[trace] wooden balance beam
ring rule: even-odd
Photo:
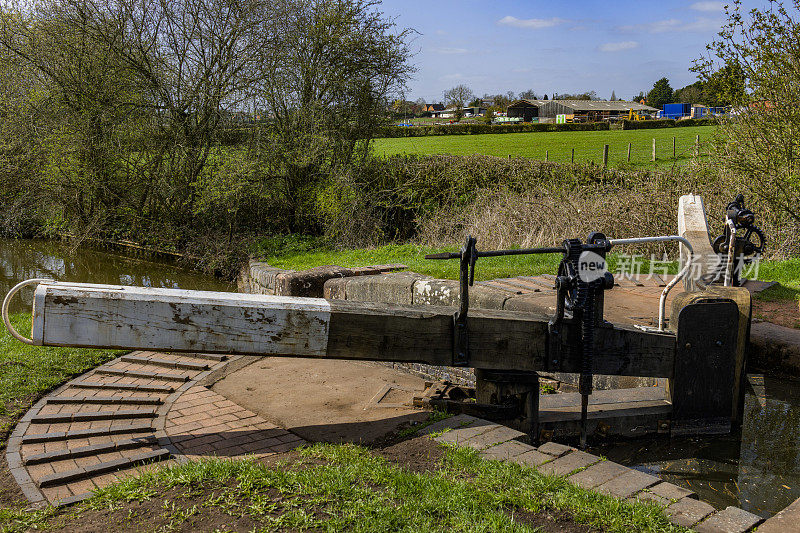
[[[445,307],[417,307],[336,300],[153,288],[97,285],[52,282],[39,284],[34,295],[32,341],[35,345],[175,351],[423,363],[442,366],[453,365],[453,309]],[[581,353],[570,340],[576,338],[580,326],[565,319],[562,347],[557,351],[551,348],[547,327],[548,317],[528,313],[475,309],[469,317],[470,366],[498,370],[580,372]],[[673,373],[676,336],[672,333],[657,333],[610,325],[597,329],[595,367],[597,373],[634,376],[670,377]]]
[[[36,345],[340,359],[454,365],[454,324],[452,307],[417,307],[307,298],[51,282],[43,282],[35,289],[30,343]],[[673,428],[689,428],[688,432],[702,433],[704,427],[729,427],[737,415],[743,362],[739,304],[723,292],[691,296],[673,310],[672,331],[659,332],[604,323],[595,330],[594,374],[669,378],[669,410],[663,416],[672,420]],[[529,313],[475,309],[469,316],[469,366],[476,368],[479,390],[487,391],[486,397],[503,388],[528,397],[526,413],[532,429],[538,427],[538,372],[581,372],[580,325],[565,318],[559,336],[548,333],[548,317]],[[493,385],[497,373],[528,373],[519,386]]]

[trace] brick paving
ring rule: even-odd
[[[212,372],[217,372],[240,358],[197,354],[170,354],[138,351],[122,356],[69,382],[40,400],[24,416],[9,439],[6,453],[10,469],[28,499],[35,505],[74,503],[90,495],[93,490],[162,464],[213,457],[234,457],[248,455],[263,457],[292,450],[306,441],[217,394],[200,384]]]

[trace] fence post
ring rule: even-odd
[[[575,150],[574,146],[571,150],[571,163],[574,163]]]
[[[676,159],[676,138],[677,137],[673,136],[673,159]]]
[[[549,150],[546,150],[545,155],[545,162],[548,162],[549,160]]]
[[[696,135],[695,144],[695,158],[698,158],[699,156],[699,150],[700,138],[700,134]]]
[[[656,140],[654,137],[652,140],[652,161],[655,162],[656,160]]]
[[[627,162],[630,163],[631,157],[631,143],[629,143],[627,149]]]
[[[608,164],[609,149],[609,145],[605,143],[603,150],[603,168],[606,168]]]

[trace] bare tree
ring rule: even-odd
[[[459,122],[463,115],[463,109],[467,104],[469,102],[475,99],[475,96],[471,89],[466,85],[460,84],[444,92],[443,95],[446,105],[453,108],[456,120]]]
[[[379,2],[371,0],[292,0],[280,15],[272,17],[278,39],[270,54],[263,56],[256,91],[271,114],[273,146],[269,148],[277,166],[274,176],[278,177],[281,190],[291,211],[291,231],[307,230],[312,221],[302,219],[303,205],[312,201],[311,194],[324,176],[361,163],[369,156],[370,144],[379,128],[386,124],[385,110],[390,96],[401,94],[413,69],[408,63],[410,52],[406,44],[410,30],[399,29],[377,9]]]

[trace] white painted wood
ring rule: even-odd
[[[152,288],[63,283],[42,284],[38,289],[34,313],[34,329],[42,332],[41,343],[45,345],[115,347],[138,349],[171,349],[177,351],[199,351],[213,353],[277,354],[312,356],[325,356],[327,348],[331,310],[327,301],[320,299]]]
[[[695,256],[692,270],[683,282],[687,291],[701,290],[693,281],[699,275],[712,274],[719,265],[719,257],[713,250],[703,200],[700,195],[689,194],[680,197],[678,213],[678,234],[688,240],[692,245]],[[688,250],[682,245],[680,251],[680,257],[681,269],[685,266],[688,259]]]

